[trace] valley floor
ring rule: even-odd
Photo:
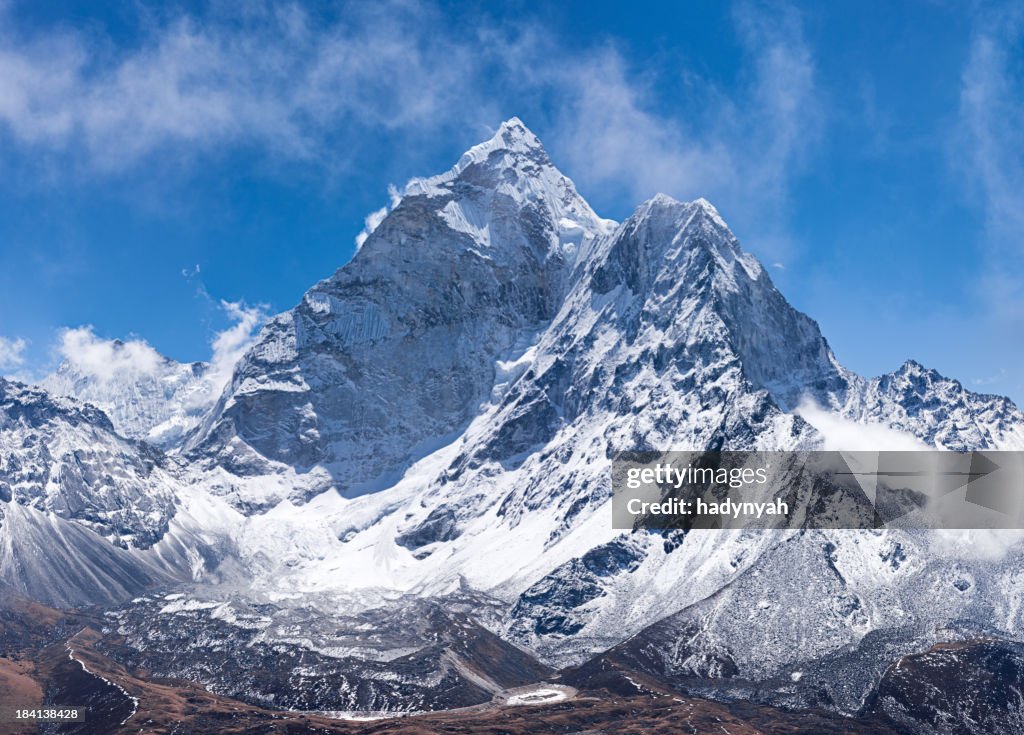
[[[907,732],[879,712],[852,719],[821,711],[792,711],[740,702],[725,703],[684,696],[667,690],[635,672],[617,668],[614,661],[597,674],[590,673],[588,685],[540,682],[500,693],[490,703],[462,709],[366,720],[332,718],[319,714],[277,711],[215,694],[190,682],[150,678],[144,668],[129,671],[98,650],[103,622],[101,614],[59,611],[30,602],[12,601],[0,611],[0,708],[58,703],[88,706],[90,712],[85,722],[63,724],[38,731],[33,725],[0,724],[3,735],[40,732],[82,735],[116,735],[120,733],[187,733],[194,735],[244,733],[424,735],[436,733],[475,735],[569,733],[592,735],[619,733],[670,733],[752,735],[760,733],[802,733],[820,735],[855,733],[897,735]]]

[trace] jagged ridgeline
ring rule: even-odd
[[[118,636],[141,647],[163,639],[161,625],[192,631],[190,640],[249,638],[289,651],[262,692],[256,680],[216,681],[221,691],[249,692],[256,702],[276,701],[274,687],[292,675],[318,678],[305,662],[341,656],[375,662],[361,667],[375,707],[407,708],[389,661],[442,678],[454,671],[437,662],[457,660],[460,705],[531,671],[586,663],[629,640],[640,646],[606,654],[675,685],[850,712],[874,689],[889,661],[948,636],[984,634],[1011,639],[1022,629],[1017,540],[1001,536],[982,553],[959,537],[897,531],[663,532],[613,529],[609,469],[613,450],[820,450],[825,436],[797,410],[807,400],[841,420],[883,423],[937,449],[1024,449],[1024,415],[1009,399],[976,394],[912,361],[884,377],[865,379],[842,366],[813,320],[788,304],[758,260],[742,248],[712,204],[654,195],[621,224],[598,217],[522,122],[512,118],[442,175],[412,181],[348,264],[310,289],[295,307],[269,320],[217,399],[201,416],[184,409],[205,368],[163,363],[165,383],[116,386],[117,396],[68,371],[48,384],[110,408],[112,413],[12,383],[0,383],[0,579],[9,590],[50,604],[117,604]],[[429,662],[383,639],[346,633],[344,649],[274,621],[310,618],[318,608],[367,626],[361,614],[410,598],[445,602],[430,621],[448,631],[424,630],[409,640],[436,639]],[[172,673],[202,680],[252,674],[243,665],[219,668],[211,653],[175,639]],[[462,656],[453,620],[507,658],[493,670]],[[345,699],[325,685],[320,702],[303,698],[303,707],[328,709]],[[420,703],[444,707],[444,695],[416,684]],[[140,440],[165,424],[163,451]],[[838,682],[836,671],[861,671]]]

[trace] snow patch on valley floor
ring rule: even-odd
[[[369,722],[396,718],[416,714],[423,714],[422,712],[410,711],[412,712],[396,711],[371,711],[349,710],[344,710],[340,711],[317,711],[309,713],[332,719],[344,720],[356,722]]]
[[[575,696],[576,690],[570,687],[544,683],[546,684],[534,685],[507,690],[496,698],[496,703],[508,706],[516,706],[539,705],[565,701]]]

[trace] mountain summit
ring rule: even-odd
[[[538,140],[517,120],[510,120],[489,141],[469,150],[454,168],[439,176],[411,181],[397,205],[373,231],[350,263],[307,293],[298,307],[272,320],[239,365],[223,398],[185,448],[197,460],[226,467],[241,477],[267,473],[283,464],[296,473],[294,500],[333,486],[348,496],[389,484],[442,437],[464,430],[493,389],[496,361],[548,324],[562,304],[577,252],[605,233],[611,224],[599,218],[549,159]],[[248,497],[244,501],[262,507],[279,499]],[[245,496],[244,482],[235,486]]]

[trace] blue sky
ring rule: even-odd
[[[867,375],[886,372],[912,357],[979,390],[1024,398],[1024,70],[1022,13],[1010,6],[945,2],[789,4],[725,3],[495,3],[438,4],[415,1],[339,4],[196,4],[0,2],[0,363],[0,372],[38,376],[60,356],[62,330],[91,326],[96,339],[137,339],[178,360],[209,359],[213,339],[243,313],[222,302],[244,303],[248,313],[281,311],[350,258],[365,216],[388,202],[388,186],[444,170],[506,118],[517,114],[543,139],[552,158],[603,216],[620,219],[658,190],[684,200],[704,196],[714,202],[748,250],[758,254],[789,301],[818,320],[842,362]]]

